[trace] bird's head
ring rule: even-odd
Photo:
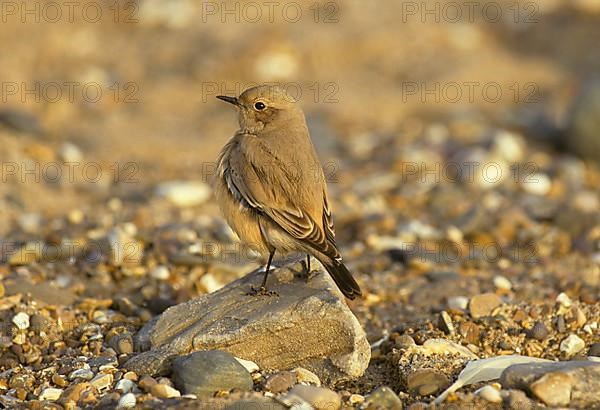
[[[243,131],[255,133],[272,128],[282,127],[299,120],[304,122],[304,117],[302,111],[298,107],[295,99],[288,94],[285,90],[278,86],[270,85],[262,85],[245,90],[239,97],[235,97],[219,95],[217,98],[237,106],[239,110],[239,119],[240,127]]]

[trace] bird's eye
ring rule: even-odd
[[[260,111],[266,108],[266,105],[262,102],[257,102],[254,104],[254,108],[259,111]]]

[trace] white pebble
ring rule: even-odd
[[[165,384],[159,384],[161,383],[154,385],[151,390],[151,393],[155,396],[161,398],[169,398],[180,397],[181,393],[177,390],[174,388]]]
[[[134,394],[132,393],[127,393],[122,396],[119,400],[117,405],[117,409],[127,409],[135,407],[136,403],[136,398]]]
[[[29,328],[30,324],[29,315],[23,312],[19,312],[13,317],[12,321],[20,330],[24,330]]]
[[[211,190],[209,186],[203,182],[199,181],[171,181],[159,184],[156,189],[155,193],[157,196],[164,197],[175,205],[181,207],[186,207],[198,205],[206,201],[211,196]]]
[[[529,193],[536,195],[543,196],[547,194],[550,190],[552,185],[552,181],[548,175],[541,173],[536,173],[531,176],[531,178],[526,178],[523,182],[523,186],[525,190]]]
[[[97,311],[94,311],[92,320],[96,323],[99,324],[104,324],[109,322],[109,319],[104,311],[99,310],[95,310]]]
[[[122,393],[126,394],[132,391],[132,390],[135,385],[133,381],[124,378],[124,379],[119,380],[115,387],[116,390],[120,390]]]
[[[39,400],[43,400],[54,401],[58,400],[61,395],[63,392],[63,390],[58,388],[47,388],[42,391],[42,392],[39,397]]]
[[[199,284],[205,289],[207,293],[211,293],[222,288],[224,284],[215,278],[215,276],[210,273],[207,273],[201,277],[199,281]]]
[[[563,292],[561,292],[556,298],[556,302],[565,307],[570,307],[572,304],[572,302],[568,295]]]
[[[461,296],[457,296],[455,297],[449,297],[447,302],[450,309],[457,310],[466,310],[467,306],[468,306],[469,300],[467,297]]]
[[[497,289],[503,290],[507,291],[512,289],[512,283],[506,277],[498,275],[494,277],[493,281],[494,285]]]
[[[74,380],[78,378],[86,380],[90,380],[94,377],[94,373],[89,369],[84,368],[75,370],[69,374],[68,379],[70,380]]]
[[[150,275],[153,278],[160,280],[165,280],[169,279],[170,275],[170,271],[167,267],[163,265],[160,265],[155,267],[155,268],[151,270]]]
[[[236,357],[234,358],[250,373],[258,372],[260,369],[258,365],[254,362],[240,358]]]
[[[493,387],[489,385],[486,385],[474,392],[485,400],[491,403],[501,403],[503,400],[499,391]]]
[[[569,356],[573,356],[585,348],[585,342],[581,338],[574,334],[571,334],[560,343],[560,351],[564,353]]]
[[[83,154],[79,148],[75,145],[69,142],[65,142],[60,148],[59,153],[60,158],[65,162],[76,163],[83,161]]]

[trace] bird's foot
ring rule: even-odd
[[[268,290],[266,287],[262,286],[258,287],[252,286],[250,291],[246,293],[246,295],[251,296],[279,296],[278,292]]]
[[[304,282],[309,282],[312,278],[318,276],[319,272],[319,270],[312,270],[310,269],[310,265],[308,265],[306,261],[303,262],[304,268],[302,272],[300,272],[299,277],[304,279],[306,281]]]

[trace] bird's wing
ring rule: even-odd
[[[327,239],[333,243],[335,243],[335,233],[333,219],[331,210],[329,206],[326,189],[323,193],[323,228],[327,237]]]
[[[334,244],[330,226],[331,218],[328,206],[323,213],[325,230],[321,228],[310,215],[308,210],[303,209],[298,205],[298,176],[268,150],[263,150],[262,162],[253,161],[253,156],[247,154],[241,148],[231,150],[227,160],[229,164],[224,164],[223,176],[230,192],[236,198],[245,206],[266,216],[292,237],[307,245],[311,248],[334,259],[340,256]]]

